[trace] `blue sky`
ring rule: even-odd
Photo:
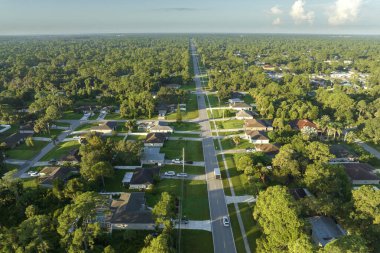
[[[230,1],[218,0],[193,0],[189,1],[177,0],[0,0],[0,34],[67,34],[90,33],[174,33],[178,32],[189,33],[195,32],[208,33],[308,33],[361,34],[380,34],[380,0],[237,0]]]

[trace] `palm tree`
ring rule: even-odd
[[[136,120],[128,120],[127,122],[126,120],[125,126],[128,131],[129,132],[130,132],[135,128],[137,123],[136,124]]]

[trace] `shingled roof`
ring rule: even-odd
[[[345,163],[343,164],[342,164],[348,176],[349,176],[351,180],[380,180],[380,179],[377,175],[373,173],[374,169],[373,167],[368,164],[362,163]]]
[[[169,136],[165,133],[150,133],[146,135],[145,143],[164,143],[165,141],[168,137]]]

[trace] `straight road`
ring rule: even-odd
[[[222,181],[219,179],[215,179],[213,173],[215,168],[219,167],[216,155],[209,119],[208,117],[206,104],[204,95],[199,77],[200,73],[197,60],[196,49],[192,43],[191,48],[193,61],[197,94],[199,114],[199,119],[201,127],[203,140],[202,142],[205,161],[206,176],[207,180],[208,195],[210,211],[212,233],[215,253],[235,253],[236,251],[233,235],[231,227],[223,227],[222,216],[228,216],[228,211],[225,198]]]

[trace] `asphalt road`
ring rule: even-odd
[[[201,127],[203,140],[202,142],[205,161],[208,195],[210,210],[212,234],[214,246],[214,253],[235,253],[236,251],[233,235],[231,227],[227,227],[223,226],[222,219],[223,216],[228,216],[228,211],[225,198],[222,181],[219,179],[215,179],[213,172],[215,168],[219,167],[217,159],[209,120],[206,107],[205,96],[202,92],[201,82],[198,76],[200,75],[195,48],[193,44],[191,47],[194,67],[196,88],[198,96],[199,119]]]

